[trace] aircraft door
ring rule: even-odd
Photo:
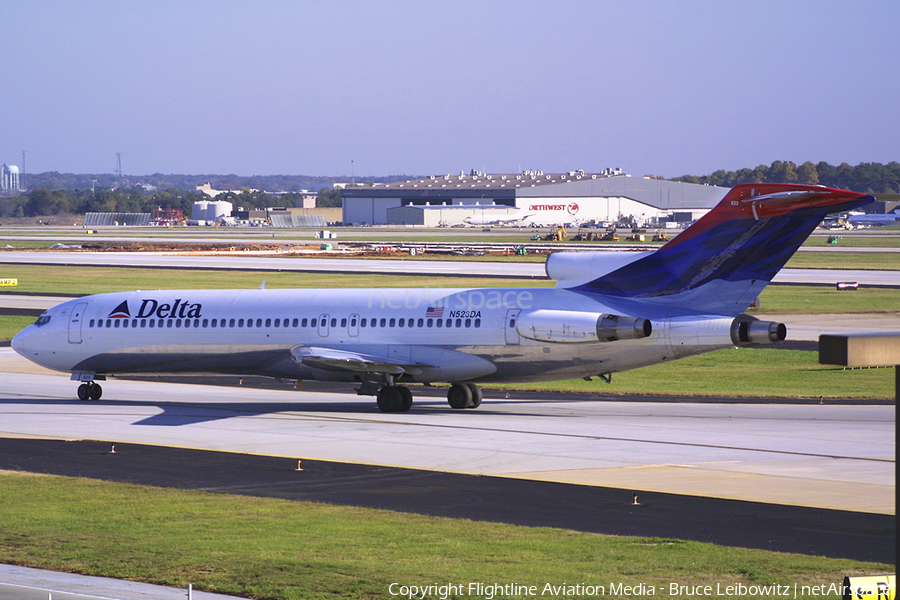
[[[360,316],[357,314],[352,314],[349,319],[348,332],[350,337],[358,337],[359,333],[359,324]]]
[[[323,314],[319,316],[318,330],[318,334],[322,337],[327,337],[329,334],[329,314]]]
[[[69,324],[68,335],[69,343],[76,344],[82,343],[82,326],[83,316],[88,303],[77,303],[71,313],[69,319]]]
[[[518,345],[520,342],[520,338],[516,328],[516,321],[521,309],[509,309],[506,314],[506,317],[504,322],[505,340],[507,345]]]

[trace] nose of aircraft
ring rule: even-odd
[[[26,356],[26,348],[25,339],[27,336],[25,329],[14,336],[10,343],[12,347],[19,355]]]

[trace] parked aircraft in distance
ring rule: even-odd
[[[465,218],[464,222],[471,225],[489,225],[511,223],[525,220],[533,216],[533,213],[527,213],[524,209],[520,209],[513,213],[503,215],[497,214],[476,214]]]
[[[854,227],[863,226],[876,226],[894,224],[900,223],[900,209],[896,209],[892,213],[882,214],[852,213],[847,217],[847,222]]]
[[[67,301],[47,311],[11,340],[17,353],[45,367],[71,373],[81,399],[100,399],[100,381],[111,375],[150,373],[213,373],[359,382],[358,394],[377,396],[377,407],[386,412],[406,411],[412,406],[412,394],[403,382],[449,382],[448,402],[452,408],[475,408],[482,402],[481,382],[527,382],[598,376],[607,380],[614,373],[719,349],[783,341],[787,335],[784,324],[762,321],[743,313],[828,213],[850,210],[874,200],[863,194],[815,186],[746,183],[733,188],[714,209],[656,252],[561,252],[550,255],[546,273],[558,282],[555,288],[378,289],[142,291],[100,294]]]

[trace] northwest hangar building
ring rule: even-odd
[[[549,175],[539,171],[528,171],[518,174],[486,174],[475,171],[466,174],[433,176],[421,179],[366,186],[349,187],[342,189],[344,224],[448,226],[464,223],[468,216],[483,216],[488,219],[518,214],[526,225],[559,225],[585,221],[607,222],[631,215],[640,223],[671,221],[690,221],[703,215],[723,198],[728,188],[632,177],[616,169],[594,174],[577,171]]]

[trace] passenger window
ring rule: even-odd
[[[280,327],[280,319],[275,319],[274,323],[274,327]]]
[[[442,319],[436,319],[435,323],[437,328],[441,328],[442,326]]]
[[[395,327],[396,320],[395,318],[391,318],[389,321],[389,325],[391,328]]]
[[[417,323],[417,327],[420,328],[422,328],[424,323],[424,319],[423,318],[419,318]]]
[[[256,320],[256,327],[262,327],[262,319],[260,318]]]
[[[404,318],[400,318],[399,321],[398,325],[400,328],[404,327],[405,320]]]
[[[170,328],[174,327],[173,326],[173,319],[168,319],[167,323],[167,327]]]
[[[112,328],[112,321],[111,319],[107,319],[106,322],[106,327],[108,328]]]
[[[456,318],[456,322],[455,326],[459,329],[462,325],[462,319],[458,318],[457,320]]]
[[[292,324],[293,327],[298,327],[298,319],[296,318],[294,318]]]
[[[244,326],[244,319],[240,318],[242,319],[238,319],[238,326],[239,328]]]
[[[89,322],[89,327],[93,328],[96,320],[92,319]]]
[[[471,327],[471,319],[467,318],[465,321],[465,327],[467,328]]]
[[[117,318],[114,322],[114,324],[115,328],[119,328],[120,324],[120,320],[118,319]]]
[[[481,319],[477,318],[476,318],[474,322],[474,326],[477,328],[480,328],[481,324]]]
[[[352,318],[350,322],[350,326],[352,327],[356,327],[357,325],[357,320],[356,318]]]
[[[337,319],[335,318],[331,318],[331,327],[333,328],[337,326]]]
[[[366,327],[366,323],[367,319],[365,318],[361,318],[360,322],[360,326],[364,328]]]
[[[347,326],[347,318],[342,318],[341,321],[341,327],[343,328]]]
[[[433,325],[433,320],[432,318],[428,318],[426,321],[426,326],[427,328],[431,328]]]
[[[180,328],[182,325],[182,321],[181,319],[177,319],[175,323],[176,328]],[[189,321],[185,319],[185,323],[189,326]]]
[[[152,319],[150,319],[148,323],[150,329],[155,327],[155,321]]]
[[[265,325],[267,328],[271,327],[272,322],[270,317],[265,320]],[[259,322],[258,320],[258,324],[259,326]]]
[[[141,322],[141,328],[145,328],[147,325],[147,319],[142,319]],[[152,326],[152,319],[150,322],[151,328]]]
[[[380,325],[381,327],[385,327],[386,325],[386,320],[385,318],[381,318],[380,321]],[[393,319],[392,320],[393,322]]]

